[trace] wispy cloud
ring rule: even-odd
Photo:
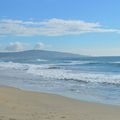
[[[36,43],[36,44],[34,48],[35,50],[39,50],[44,48],[45,47],[44,43],[40,42]]]
[[[42,21],[24,21],[20,20],[4,19],[0,20],[0,35],[8,35],[25,36],[55,36],[72,35],[77,35],[85,33],[93,33],[97,32],[98,33],[111,32],[120,33],[120,30],[118,29],[108,29],[101,25],[100,23],[88,22],[83,21],[79,20],[68,20],[60,19],[52,18],[54,19],[50,19]]]
[[[5,51],[11,51],[9,52],[14,51],[16,52],[17,51],[22,51],[27,49],[27,44],[26,43],[18,42],[13,42],[15,43],[10,43],[7,47],[6,45]]]

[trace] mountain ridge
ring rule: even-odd
[[[26,57],[24,58],[34,58],[49,59],[47,58],[51,59],[55,59],[60,58],[58,59],[62,58],[60,59],[65,58],[69,58],[67,59],[72,58],[79,58],[85,56],[83,55],[76,54],[64,52],[51,51],[45,50],[25,50],[27,51],[13,52],[0,52],[0,58],[7,58],[5,57],[9,58],[13,57],[14,58],[15,57],[22,58]]]

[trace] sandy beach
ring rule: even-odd
[[[0,87],[0,120],[119,120],[120,118],[120,107],[107,105],[94,103],[85,102],[81,102],[77,100],[75,100],[60,96],[51,94],[41,93],[37,93],[28,91],[24,91],[19,89],[8,87]]]

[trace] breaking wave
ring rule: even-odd
[[[59,67],[53,64],[46,64],[42,65],[44,64],[39,65],[31,64],[25,64],[9,62],[0,62],[0,69],[11,69],[21,71],[25,71],[27,75],[28,74],[31,74],[43,77],[43,78],[59,80],[71,80],[87,82],[97,83],[101,83],[116,84],[120,84],[120,74],[101,73],[97,72],[86,72],[73,70],[69,70],[62,68]]]

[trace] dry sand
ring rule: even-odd
[[[105,105],[101,104],[85,102],[79,102],[81,101],[71,99],[64,97],[51,94],[41,93],[30,92],[8,87],[0,87],[0,120],[120,120],[120,107],[114,106]]]

